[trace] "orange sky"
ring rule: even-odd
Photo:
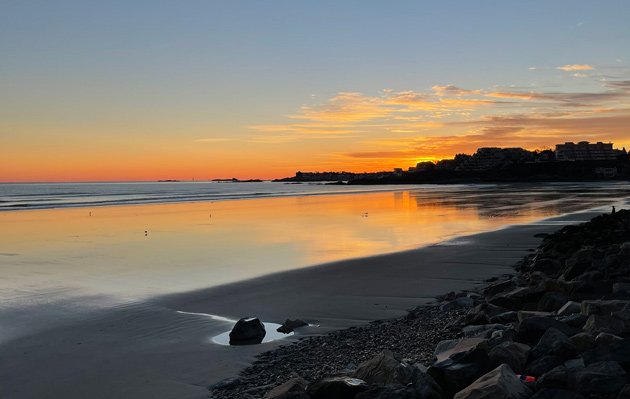
[[[382,2],[283,2],[275,6],[254,2],[238,8],[233,1],[199,2],[189,5],[157,0],[149,11],[139,3],[11,2],[0,9],[0,181],[72,181],[243,178],[275,178],[293,175],[297,171],[373,171],[412,166],[421,161],[452,157],[455,153],[470,153],[483,146],[504,146],[544,149],[566,141],[613,141],[616,147],[630,147],[630,28],[630,6],[626,1],[602,6],[586,2],[575,8],[569,0],[478,4],[474,2]]]

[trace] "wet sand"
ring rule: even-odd
[[[589,220],[595,213],[584,212],[552,219],[545,223],[513,226],[496,231],[468,236],[410,251],[338,262],[276,274],[213,288],[155,298],[151,300],[94,312],[88,316],[65,322],[62,326],[4,343],[0,348],[0,396],[11,398],[203,398],[208,396],[207,385],[235,375],[257,354],[308,334],[319,334],[373,320],[396,317],[444,292],[469,288],[492,276],[513,272],[511,266],[541,241],[534,235],[555,231],[564,224]],[[229,322],[214,319],[201,314],[218,315],[232,319],[254,315],[268,322],[281,322],[286,318],[301,318],[320,327],[309,327],[287,340],[247,347],[228,347],[211,343],[211,338],[230,329]],[[37,310],[27,316],[38,319]]]

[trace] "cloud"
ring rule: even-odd
[[[557,69],[569,72],[574,71],[583,71],[596,69],[592,66],[587,64],[568,64],[563,66],[557,67],[555,68]]]
[[[436,85],[432,87],[433,92],[439,96],[444,96],[448,95],[453,96],[459,96],[472,95],[479,94],[479,90],[468,90],[457,87],[453,85],[449,84],[444,86]]]

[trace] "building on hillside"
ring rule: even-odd
[[[562,144],[557,144],[555,154],[557,161],[577,161],[600,160],[616,160],[617,155],[613,149],[613,144],[600,142],[592,144],[587,141],[582,141],[577,143],[569,142]]]

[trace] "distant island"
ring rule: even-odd
[[[235,178],[228,178],[224,179],[215,179],[211,180],[214,182],[231,183],[246,183],[261,182],[264,180],[258,179],[252,179],[242,180]]]
[[[626,149],[614,149],[612,143],[582,141],[577,143],[569,142],[555,145],[555,150],[529,151],[522,148],[509,148],[487,147],[479,148],[473,155],[457,154],[453,159],[445,159],[435,162],[421,162],[406,170],[399,168],[389,171],[357,173],[349,172],[296,172],[295,176],[274,180],[281,182],[333,182],[349,184],[398,184],[447,183],[504,182],[552,181],[626,180],[630,178],[630,160]]]

